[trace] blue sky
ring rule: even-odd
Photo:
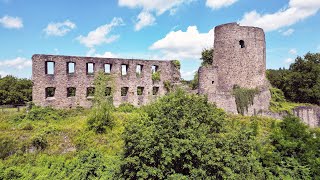
[[[320,0],[261,0],[257,1],[249,0],[110,0],[70,0],[66,1],[62,0],[51,1],[47,0],[0,0],[0,76],[11,74],[20,77],[31,78],[31,55],[36,54],[51,54],[108,57],[154,59],[180,59],[182,66],[181,72],[184,79],[191,79],[201,63],[199,59],[202,49],[212,47],[214,39],[213,29],[217,25],[236,21],[242,25],[258,26],[265,30],[267,43],[267,68],[287,67],[297,56],[301,56],[308,52],[320,52]]]

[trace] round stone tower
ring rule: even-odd
[[[217,68],[218,89],[225,91],[230,91],[236,83],[239,87],[252,88],[265,86],[267,82],[265,77],[266,63],[266,50],[265,35],[263,29],[254,27],[241,26],[235,23],[231,23],[218,26],[215,29],[215,33],[213,62],[213,66]]]
[[[265,35],[263,29],[255,27],[241,26],[236,23],[229,23],[215,27],[214,53],[213,56],[213,64],[211,65],[199,68],[199,94],[206,94],[210,102],[215,102],[217,106],[224,109],[228,112],[237,113],[237,109],[234,96],[233,95],[233,88],[235,85],[249,89],[257,89],[258,92],[255,96],[253,103],[249,108],[247,114],[250,115],[255,114],[258,112],[267,112],[268,110],[270,98],[269,83],[266,78],[265,72],[266,70],[266,50]]]

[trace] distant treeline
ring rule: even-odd
[[[22,79],[14,77],[9,75],[10,76],[0,77],[0,105],[19,105],[24,104],[32,100],[32,81],[29,79]]]
[[[290,65],[289,69],[285,69],[285,68],[277,70],[267,70],[267,76],[272,86],[281,89],[284,93],[287,100],[294,102],[306,103],[310,103],[320,105],[320,53],[308,53],[303,57],[296,57],[295,62]]]

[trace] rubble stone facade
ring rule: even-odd
[[[253,89],[257,88],[259,92],[254,96],[253,105],[249,107],[247,115],[257,114],[259,112],[268,111],[269,104],[271,96],[269,90],[269,82],[267,81],[265,73],[266,69],[266,47],[264,31],[260,28],[254,27],[241,26],[236,23],[230,23],[215,27],[213,63],[210,65],[200,67],[198,71],[199,75],[199,85],[198,94],[208,95],[208,100],[215,103],[219,107],[231,113],[238,114],[234,95],[231,93],[235,84],[243,88]]]
[[[45,55],[35,54],[32,58],[33,101],[36,105],[45,106],[50,106],[58,108],[68,108],[80,106],[88,108],[92,106],[92,89],[94,89],[94,76],[100,71],[110,74],[114,85],[106,88],[112,88],[114,105],[118,106],[122,103],[130,103],[136,106],[144,105],[167,92],[163,82],[167,81],[173,84],[180,82],[180,71],[173,61],[144,60],[107,58],[83,57],[71,56]],[[152,74],[155,71],[160,74],[160,81],[152,81]]]

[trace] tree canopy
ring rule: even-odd
[[[267,76],[270,82],[273,86],[282,90],[287,100],[295,102],[316,104],[320,105],[320,53],[308,53],[303,57],[296,57],[295,62],[290,65],[289,69],[269,70],[267,72]]]
[[[0,76],[0,105],[11,105],[24,104],[32,100],[32,81],[28,79],[20,79],[13,76],[6,76],[2,78]]]

